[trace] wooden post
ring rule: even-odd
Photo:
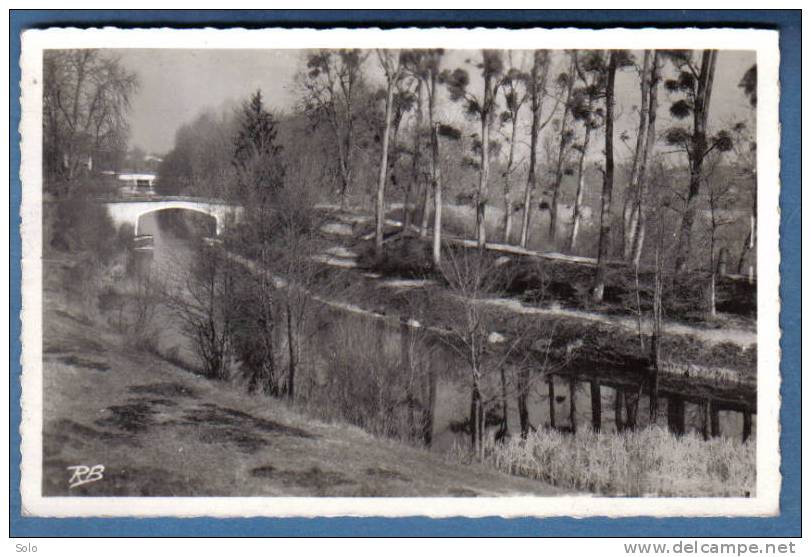
[[[548,384],[549,410],[550,416],[550,428],[556,429],[555,410],[555,398],[554,379],[554,375],[549,375],[547,380]]]
[[[720,410],[718,404],[710,400],[710,410],[711,432],[711,437],[719,437],[721,433],[720,430]]]
[[[624,430],[623,413],[623,408],[625,404],[625,397],[624,392],[621,387],[615,387],[615,402],[614,406],[615,426],[617,432]]]
[[[590,384],[591,398],[592,427],[595,432],[599,432],[601,428],[602,418],[601,393],[601,389],[599,381],[593,379]]]
[[[570,420],[571,430],[573,434],[577,432],[576,405],[576,376],[572,374],[569,380],[570,408]]]
[[[743,430],[742,437],[744,443],[750,438],[752,431],[752,412],[747,408],[743,410]]]
[[[676,395],[673,395],[668,398],[668,403],[667,407],[668,411],[668,427],[670,431],[677,435],[683,435],[685,432],[685,406],[684,399]]]

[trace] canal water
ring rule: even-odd
[[[436,375],[436,399],[432,449],[439,452],[449,451],[455,445],[466,446],[470,441],[464,425],[470,414],[471,382],[466,367],[457,354],[440,343],[426,341],[423,347],[418,340],[411,352],[422,355],[424,361],[423,374],[429,369]],[[181,287],[189,272],[193,254],[193,241],[212,232],[198,227],[183,227],[185,219],[167,212],[144,215],[138,228],[142,234],[152,234],[154,249],[136,252],[135,257],[141,266],[146,266],[155,277],[175,287]],[[328,337],[342,327],[356,327],[359,316],[333,310],[322,316],[331,325],[310,338],[309,351],[320,355],[313,358],[303,358],[302,364],[311,363],[310,378],[303,369],[301,381],[308,381],[310,389],[326,388],[331,383],[322,375],[329,366],[329,355],[319,349],[336,340]],[[194,366],[197,360],[191,343],[185,336],[180,325],[170,308],[159,308],[160,337],[159,350]],[[533,428],[548,428],[551,421],[548,382],[536,370],[531,376],[528,403],[529,422]],[[554,376],[554,403],[556,427],[571,430],[570,409],[570,385],[567,377]],[[575,390],[576,419],[578,430],[591,428],[591,392],[589,382],[577,382]],[[402,328],[375,326],[379,338],[372,341],[378,349],[396,356],[402,348]],[[515,371],[506,367],[508,432],[518,436],[520,429],[514,383]],[[616,432],[614,411],[616,394],[613,388],[603,386],[600,390],[602,405],[601,431]],[[743,428],[743,418],[741,413],[722,411],[720,415],[720,431],[723,436],[739,439]],[[482,388],[485,397],[499,399],[502,391],[501,373],[489,373],[484,377]],[[685,412],[687,431],[701,431],[702,417],[698,405],[687,403]],[[639,400],[638,426],[648,425],[648,397],[643,395]],[[659,404],[659,424],[665,424],[667,419],[667,399],[662,399]],[[426,389],[416,389],[419,402],[427,404]],[[501,400],[496,400],[491,406],[495,414],[501,415]],[[368,371],[369,376],[360,380],[379,381],[380,377],[373,377],[374,371]],[[498,427],[494,425],[488,428],[488,435],[494,435]],[[589,370],[584,369],[580,375],[587,377]],[[319,393],[327,397],[331,393]]]

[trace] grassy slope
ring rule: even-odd
[[[450,464],[437,455],[373,437],[353,427],[316,423],[276,400],[246,394],[236,386],[210,382],[149,355],[121,348],[120,337],[66,309],[51,292],[46,292],[44,355],[44,438],[43,491],[45,495],[190,496],[276,496],[455,496],[533,494],[552,494],[558,491],[541,482],[509,476],[475,465]],[[68,490],[69,465],[105,465],[104,480]]]

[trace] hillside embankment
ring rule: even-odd
[[[483,496],[527,494],[546,495],[561,492],[546,483],[505,474],[478,464],[459,464],[425,450],[374,437],[357,428],[341,424],[327,424],[305,416],[281,400],[246,394],[240,385],[207,380],[150,353],[128,347],[125,339],[78,304],[67,301],[59,279],[65,262],[46,261],[46,275],[43,356],[43,491],[44,495],[135,496]],[[104,479],[70,489],[71,465],[104,465]]]

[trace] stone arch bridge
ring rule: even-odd
[[[146,198],[124,199],[107,201],[103,202],[116,227],[126,224],[133,225],[135,235],[139,236],[139,225],[141,217],[147,214],[160,211],[174,209],[186,210],[204,214],[213,217],[216,222],[216,234],[220,235],[227,224],[238,221],[241,217],[243,212],[243,207],[220,200],[189,197],[150,197]]]

